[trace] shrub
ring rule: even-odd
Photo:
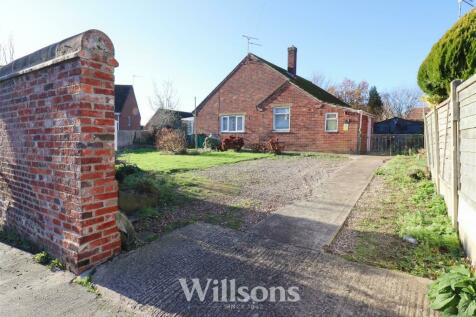
[[[144,207],[146,208],[142,208],[137,212],[137,216],[142,219],[149,218],[156,218],[160,216],[160,213],[158,212],[156,208],[148,207]]]
[[[433,103],[438,103],[448,97],[450,90],[450,84],[452,80],[457,79],[465,80],[476,72],[476,34],[476,10],[472,10],[452,26],[446,33],[432,48],[429,54],[421,65],[418,74],[418,84],[423,91],[429,95],[429,101]]]
[[[242,148],[244,144],[244,141],[242,137],[229,136],[224,138],[221,142],[221,150],[226,151],[231,149],[237,152],[241,151]]]
[[[156,147],[160,150],[177,154],[181,154],[185,153],[187,148],[187,144],[185,134],[181,129],[177,129],[163,128],[156,135]]]
[[[120,183],[129,175],[143,172],[138,166],[134,164],[130,164],[123,162],[118,166],[116,166],[116,174],[115,176],[117,181]]]
[[[127,176],[124,180],[123,184],[125,188],[134,190],[135,192],[143,194],[159,194],[159,189],[153,177],[145,174],[134,174]]]
[[[263,153],[267,151],[267,146],[261,143],[253,143],[249,145],[250,150],[255,153]]]
[[[218,149],[220,145],[220,140],[216,138],[215,138],[211,135],[209,135],[209,136],[205,138],[203,145],[204,149],[211,150],[218,150]]]
[[[476,276],[471,270],[463,266],[460,266],[453,268],[448,272],[440,276],[430,287],[428,294],[431,304],[431,308],[443,312],[445,316],[476,316]]]
[[[283,142],[279,142],[278,138],[274,137],[272,137],[267,143],[266,148],[267,146],[267,150],[275,154],[281,154],[285,147]]]

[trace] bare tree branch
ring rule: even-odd
[[[159,109],[176,110],[179,105],[180,105],[180,101],[177,95],[177,92],[172,82],[170,81],[164,81],[162,84],[160,90],[155,81],[153,84],[154,94],[152,98],[149,98],[149,104],[154,111]]]
[[[422,93],[419,89],[399,88],[386,93],[382,94],[382,99],[384,103],[384,107],[386,115],[392,117],[398,117],[405,118],[412,109],[422,106]]]
[[[164,81],[159,89],[156,83],[153,83],[154,94],[152,98],[149,98],[149,106],[156,112],[150,121],[149,129],[153,129],[155,133],[159,132],[164,128],[170,128],[177,129],[182,127],[181,118],[176,111],[180,104],[180,102],[175,89],[171,81]]]
[[[327,91],[329,87],[334,86],[333,82],[323,74],[315,71],[312,77],[311,82],[323,89]]]

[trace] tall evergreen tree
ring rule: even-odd
[[[368,104],[367,104],[369,112],[370,112],[378,116],[382,114],[383,110],[383,103],[380,95],[377,90],[376,86],[372,86],[369,91],[369,95]]]

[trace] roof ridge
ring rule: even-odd
[[[252,55],[280,73],[287,77],[289,81],[321,101],[330,103],[345,107],[352,108],[351,106],[337,97],[330,93],[326,90],[318,86],[311,81],[301,76],[292,74],[285,69],[270,62],[265,59],[258,56],[252,53],[247,54]]]

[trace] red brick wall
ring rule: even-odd
[[[254,143],[263,143],[273,136],[284,142],[286,150],[305,151],[318,151],[348,153],[356,153],[358,145],[358,131],[360,120],[360,114],[356,111],[323,103],[317,100],[304,91],[292,84],[286,85],[264,103],[259,111],[256,106],[285,82],[286,78],[269,67],[258,62],[248,61],[232,75],[212,97],[199,109],[196,120],[197,128],[197,133],[210,134],[218,134],[222,137],[231,134],[219,132],[219,115],[226,114],[245,114],[245,133],[232,134],[242,136],[245,140],[245,146]],[[273,113],[272,108],[278,105],[289,105],[291,110],[290,119],[290,132],[273,132]],[[325,132],[325,115],[329,112],[338,112],[338,132]],[[349,121],[348,130],[344,132],[344,123]]]
[[[112,44],[107,36],[98,31],[89,31],[53,45],[49,51],[63,52],[60,47],[68,47],[67,55],[54,55],[20,74],[15,72],[0,72],[0,225],[11,227],[41,246],[54,256],[62,260],[71,271],[78,273],[120,252],[120,238],[115,221],[115,215],[118,211],[117,200],[117,185],[114,175],[114,69],[117,65]],[[32,53],[29,59],[36,60],[41,54]],[[17,68],[23,61],[19,61],[11,67]]]
[[[122,111],[120,115],[119,122],[119,130],[140,130],[141,124],[141,117],[133,89],[127,98],[123,106]],[[130,117],[130,127],[129,125],[129,121],[128,117]]]

